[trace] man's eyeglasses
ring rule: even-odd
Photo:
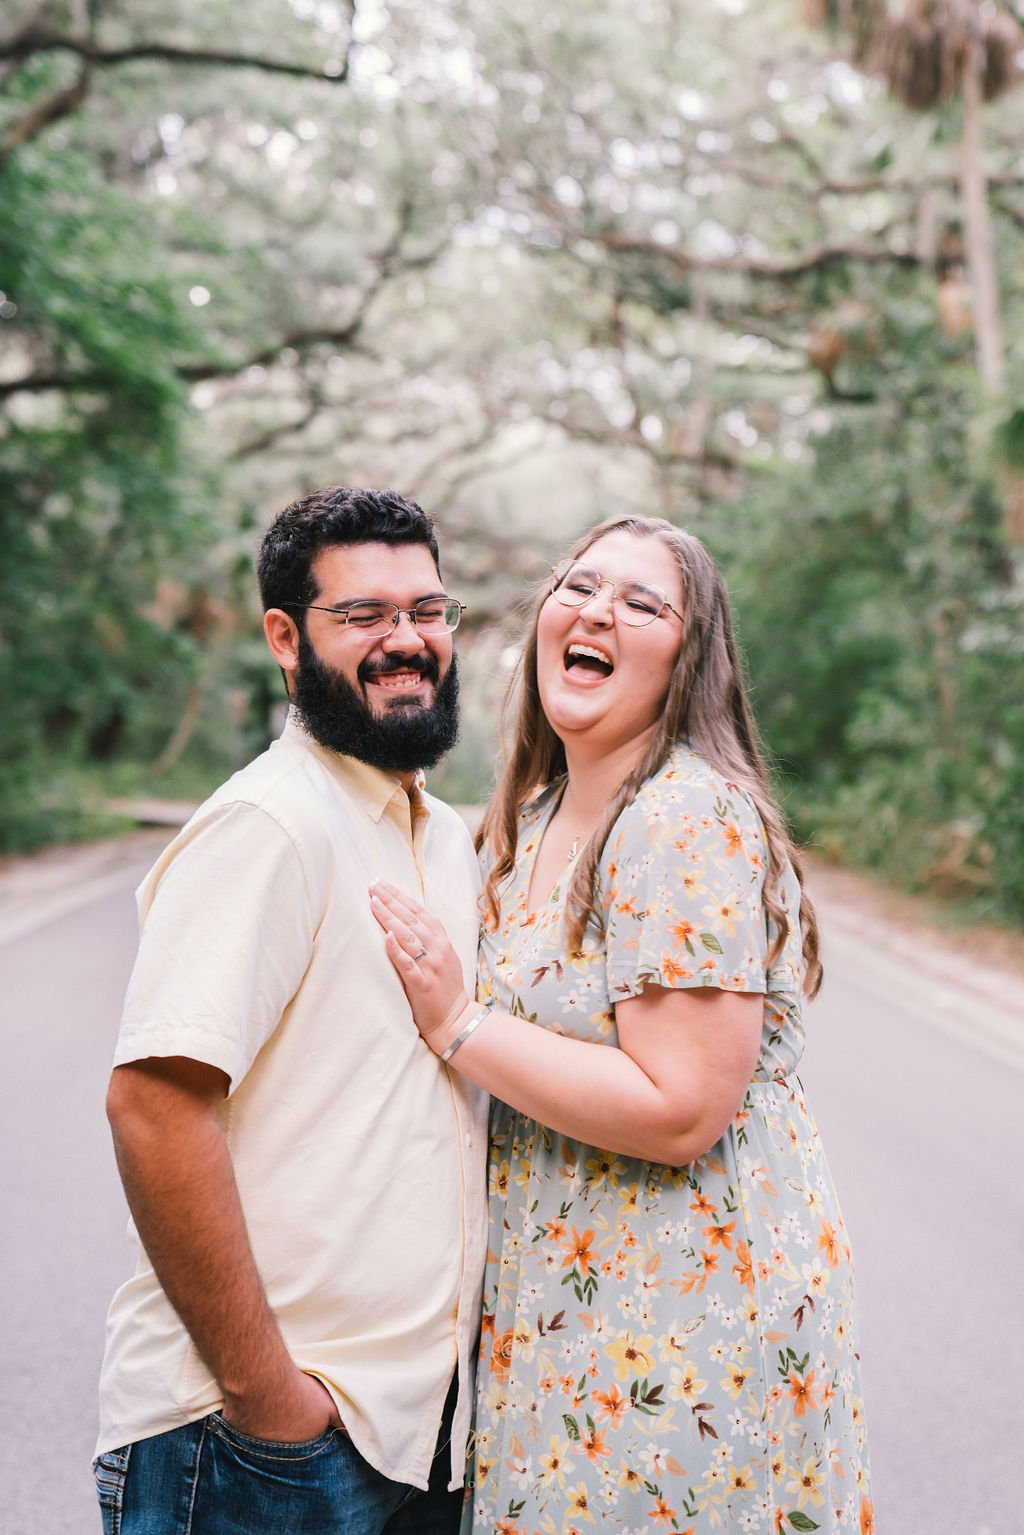
[[[411,608],[402,608],[391,602],[373,599],[358,599],[338,609],[315,604],[283,603],[283,607],[291,609],[310,609],[327,612],[369,638],[384,637],[396,629],[402,616],[406,616],[419,632],[427,636],[449,633],[457,629],[467,606],[453,598],[443,596],[434,598],[423,598]]]
[[[636,580],[612,582],[581,561],[569,561],[553,568],[551,594],[566,607],[581,608],[598,595],[601,588],[606,586],[611,589],[612,605],[615,616],[629,627],[646,626],[662,615],[666,609],[682,621],[682,616],[672,607],[664,593],[656,586]]]

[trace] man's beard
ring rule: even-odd
[[[309,734],[321,745],[390,772],[407,772],[435,766],[457,740],[459,686],[455,654],[441,683],[437,661],[429,652],[412,657],[387,656],[378,664],[362,663],[357,674],[361,682],[374,675],[397,671],[419,671],[435,688],[433,703],[426,705],[398,697],[386,713],[376,714],[346,677],[320,660],[305,634],[300,634],[297,669],[292,700]]]

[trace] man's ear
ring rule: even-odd
[[[265,612],[263,622],[264,634],[273,658],[289,678],[297,670],[299,655],[299,632],[296,620],[279,608],[271,608]]]

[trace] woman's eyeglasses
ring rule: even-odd
[[[663,592],[656,586],[635,580],[610,581],[582,561],[569,561],[553,568],[551,594],[566,607],[581,608],[598,595],[602,587],[610,587],[613,610],[617,619],[632,627],[646,626],[662,615],[666,609],[682,621],[682,616],[672,606]]]

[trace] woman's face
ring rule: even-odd
[[[610,585],[603,585],[583,607],[565,606],[551,593],[540,608],[537,633],[537,666],[540,697],[547,720],[569,751],[576,745],[605,754],[634,744],[642,750],[660,715],[682,640],[682,622],[668,607],[644,627],[631,627],[620,614]],[[660,538],[615,529],[594,542],[579,559],[607,583],[638,582],[659,588],[676,611],[682,612],[682,578],[672,551]]]

